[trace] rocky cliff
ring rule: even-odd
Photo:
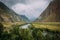
[[[60,0],[53,0],[49,5],[47,8],[40,16],[37,20],[37,21],[44,22],[60,22]]]

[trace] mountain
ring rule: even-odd
[[[24,15],[20,15],[21,18],[26,22],[30,22],[30,20]]]
[[[24,15],[18,15],[22,21],[23,21],[27,23],[31,21]]]
[[[39,22],[60,22],[60,0],[53,0],[50,4],[46,9],[40,16],[36,21]]]
[[[4,3],[0,2],[0,22],[25,22],[29,19],[27,17],[23,15],[19,15],[14,12],[14,11],[7,7]]]

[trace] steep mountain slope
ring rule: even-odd
[[[22,17],[14,12],[14,11],[10,9],[5,5],[1,2],[0,3],[0,22],[25,22],[25,20],[22,18],[24,17]],[[28,18],[26,18],[26,20],[27,22]],[[24,15],[23,14],[23,16],[24,16]]]
[[[60,0],[53,0],[47,8],[40,16],[37,20],[37,21],[44,22],[60,22]]]
[[[30,20],[24,15],[20,15],[21,18],[26,22],[30,22]]]

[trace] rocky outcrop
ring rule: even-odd
[[[47,8],[40,16],[37,21],[44,22],[60,22],[60,0],[53,0]]]

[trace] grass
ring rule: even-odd
[[[32,25],[36,28],[41,28],[42,29],[43,28],[55,31],[60,31],[60,22],[33,22]],[[12,25],[18,25],[27,24],[24,22],[13,22],[15,23],[7,22],[3,22],[4,27],[12,27]]]
[[[35,26],[33,27],[40,28],[44,28],[55,31],[60,31],[60,22],[33,22],[35,23],[31,23]]]
[[[21,25],[26,23],[24,22],[13,22],[15,23],[7,22],[3,22],[1,23],[5,26],[3,27],[11,27],[13,25]]]
[[[17,22],[17,24],[16,25],[14,25],[15,23],[4,23],[4,25],[9,25],[10,24],[10,25],[14,25],[14,26],[11,26],[12,27],[12,29],[8,28],[6,30],[4,30],[5,28],[2,26],[2,24],[0,26],[2,29],[0,29],[0,40],[60,40],[60,32],[56,32],[59,31],[60,29],[59,27],[60,25],[55,23],[52,24],[52,22],[51,23],[48,23],[48,22],[47,23],[33,23],[31,24],[30,28],[26,29],[19,28],[21,24],[26,24],[26,23],[22,23],[20,22],[19,23]],[[54,30],[54,31],[51,31],[51,30]],[[19,25],[19,26],[16,26]],[[55,26],[53,27],[53,26]],[[59,25],[59,26],[58,25]],[[1,26],[2,26],[2,27]],[[44,29],[45,28],[45,29]],[[49,29],[49,30],[48,29]],[[2,31],[1,31],[2,30]],[[4,31],[3,30],[4,30]]]

